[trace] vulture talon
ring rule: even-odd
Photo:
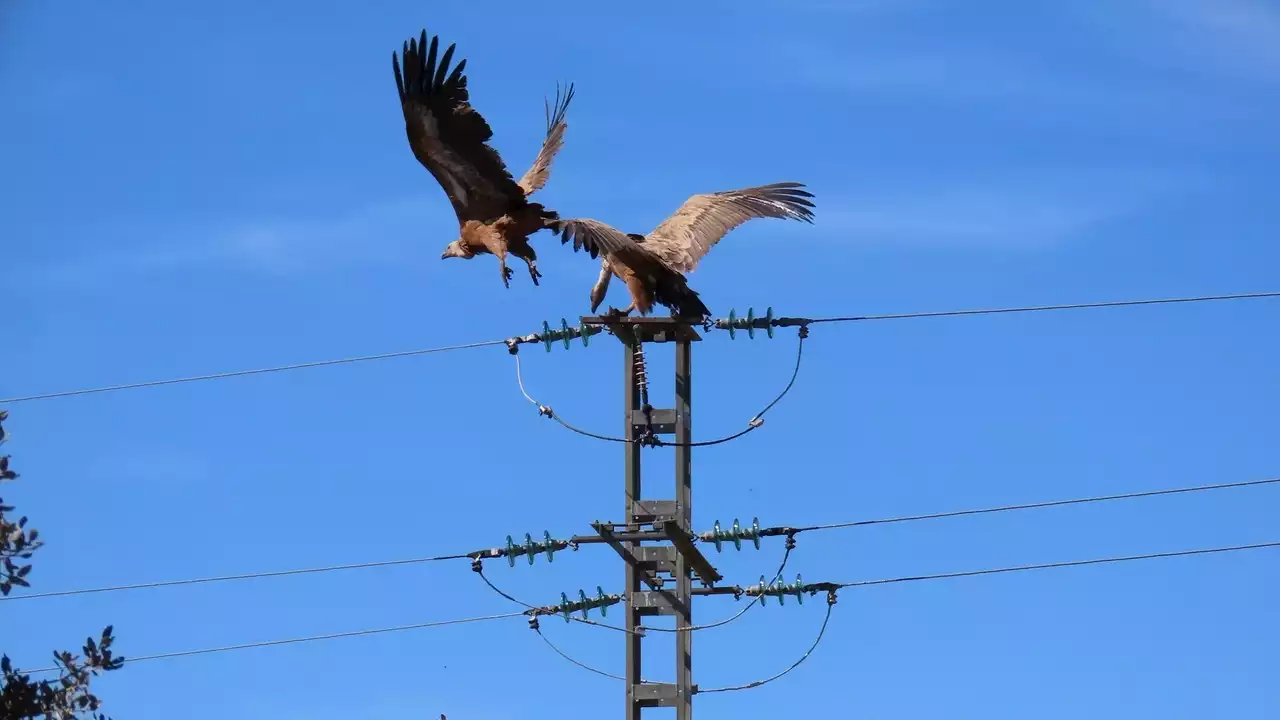
[[[502,267],[502,275],[504,286],[509,289],[510,285],[510,279],[514,276],[514,271],[512,270],[504,264]]]
[[[543,276],[537,268],[535,264],[530,263],[529,268],[531,278],[535,286],[539,286],[539,278]]]

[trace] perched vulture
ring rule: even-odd
[[[592,258],[602,255],[600,276],[591,291],[591,309],[594,313],[604,300],[612,275],[626,283],[632,302],[625,310],[609,312],[625,315],[634,309],[645,315],[651,313],[654,301],[671,309],[676,316],[705,318],[711,314],[696,292],[688,287],[684,273],[693,271],[704,256],[732,229],[753,218],[785,218],[813,222],[811,195],[801,183],[776,183],[752,188],[693,195],[673,214],[647,235],[624,233],[604,223],[590,219],[557,220],[550,224],[564,244],[572,240],[575,251],[585,248]]]
[[[558,218],[558,214],[527,198],[547,182],[554,157],[563,144],[566,110],[573,96],[572,83],[562,98],[558,89],[554,112],[547,106],[547,132],[539,154],[520,181],[515,181],[497,151],[487,143],[494,134],[486,121],[470,104],[464,58],[450,71],[456,44],[452,44],[438,57],[438,37],[432,36],[428,47],[425,29],[417,41],[411,38],[402,48],[404,71],[393,51],[393,68],[412,153],[436,178],[449,198],[459,222],[459,238],[449,243],[440,258],[468,258],[487,253],[498,256],[504,285],[508,287],[512,272],[505,263],[508,252],[526,262],[535,286],[541,274],[537,269],[535,252],[527,238]]]

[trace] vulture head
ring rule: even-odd
[[[451,257],[455,257],[465,259],[470,259],[474,257],[475,253],[470,250],[462,243],[461,239],[453,241],[447,245],[440,259],[446,259]]]

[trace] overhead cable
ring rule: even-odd
[[[1080,498],[944,512],[808,526],[796,528],[788,528],[796,533],[812,531],[947,518],[1022,510],[1150,497],[1224,489],[1266,485],[1280,483],[1280,477],[1266,479],[1137,492]]]
[[[65,391],[0,399],[0,404],[4,404],[107,392],[244,376],[343,364],[348,364],[387,359],[422,355],[505,344],[504,340],[495,340],[464,344],[343,358],[247,370],[225,372],[163,380],[149,381],[77,390]]]
[[[1280,297],[1280,291],[1229,294],[1049,305],[918,312],[872,315],[819,317],[796,319],[801,326],[812,324],[1000,314],[1133,306],[1192,303],[1214,301],[1271,298]],[[0,404],[13,403],[191,382],[386,359],[509,344],[509,340],[492,340],[467,344],[344,358],[248,370],[227,372],[170,379],[13,397],[0,399]]]
[[[758,413],[749,420],[746,427],[734,433],[711,440],[685,442],[661,440],[656,434],[648,433],[636,439],[600,434],[579,428],[567,422],[549,406],[540,404],[527,392],[523,380],[520,356],[514,349],[511,353],[516,362],[516,372],[519,389],[523,396],[538,409],[539,415],[548,417],[574,433],[599,440],[620,443],[635,443],[656,447],[702,447],[718,445],[737,439],[762,426],[764,422],[763,416],[788,394],[796,382],[801,365],[805,339],[808,335],[807,329],[800,327],[796,360],[792,376],[782,391]]]
[[[468,554],[458,554],[384,561],[380,561],[278,571],[270,571],[165,581],[160,581],[82,589],[11,595],[0,597],[0,601],[61,597],[119,591],[211,583],[228,581],[290,576],[349,570],[406,565],[458,559],[468,559]]]
[[[1265,485],[1280,484],[1280,477],[1255,480],[1175,488],[993,507],[805,526],[764,529],[761,534],[774,535],[926,520],[1120,500],[1143,498]],[[475,552],[467,553],[285,570],[257,572],[198,578],[161,581],[25,594],[13,594],[0,598],[0,602],[27,599],[39,599],[131,590],[268,578],[415,564],[458,559],[475,559]],[[709,540],[705,537],[698,537],[703,543]]]
[[[523,615],[520,611],[502,614],[439,621],[374,629],[278,640],[273,640],[184,651],[179,651],[132,657],[121,657],[125,664],[142,661],[168,659],[282,645],[303,643],[405,631],[452,625],[475,623],[517,617]],[[63,669],[58,667],[47,667],[23,672],[32,674],[54,672]]]
[[[825,317],[808,319],[809,324],[946,317],[1018,313],[1101,308],[1190,303],[1215,301],[1269,298],[1280,298],[1280,291],[1264,292],[1131,300],[1033,306],[969,309],[965,310],[933,311],[875,315]]]
[[[1092,565],[1118,563],[1132,561],[1202,555],[1268,548],[1280,548],[1280,541],[1254,544],[1123,556],[1116,556],[1092,559],[1005,567],[945,573],[848,582],[836,584],[837,588],[848,588],[967,577]]]

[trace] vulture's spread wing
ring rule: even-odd
[[[446,192],[460,221],[493,219],[505,213],[512,204],[523,203],[524,193],[513,179],[496,150],[487,144],[493,133],[484,118],[470,105],[464,58],[449,72],[455,48],[452,43],[438,59],[438,37],[432,36],[428,47],[425,29],[416,43],[413,38],[403,45],[404,72],[393,51],[393,67],[410,145],[415,156],[434,176]]]
[[[794,219],[812,223],[812,194],[802,189],[804,184],[787,182],[735,190],[693,195],[673,214],[645,237],[645,246],[662,258],[665,264],[680,272],[692,272],[703,256],[730,231],[750,219],[768,217]]]
[[[560,86],[558,85],[554,115],[550,105],[546,105],[547,131],[543,144],[534,162],[518,183],[526,195],[530,195],[543,187],[549,178],[554,157],[563,145],[563,138],[567,125],[565,118],[566,111],[574,93],[574,87],[571,82],[562,98]]]
[[[585,250],[593,259],[602,254],[637,252],[652,256],[647,247],[636,241],[641,237],[626,234],[607,224],[591,219],[572,219],[558,221],[551,227],[554,233],[560,235],[562,244],[572,241],[574,251]]]

